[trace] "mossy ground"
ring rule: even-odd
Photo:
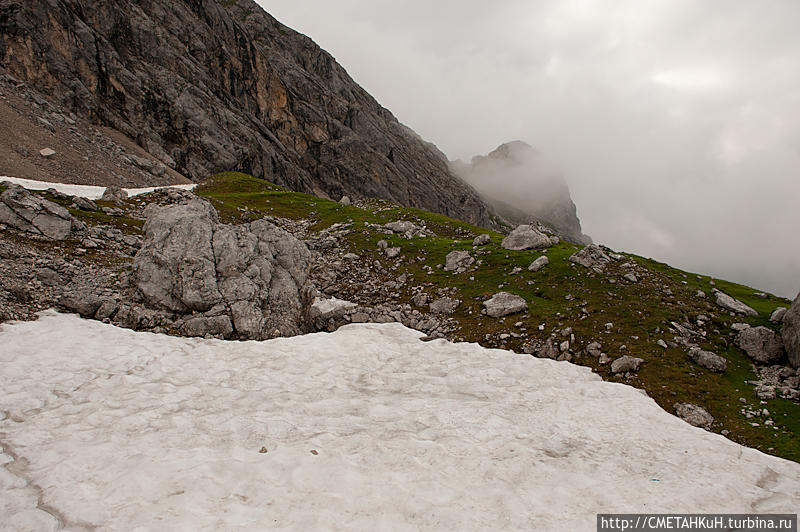
[[[602,276],[568,262],[568,257],[581,247],[565,241],[545,251],[551,264],[534,274],[526,268],[542,252],[505,250],[500,247],[502,235],[439,215],[373,200],[363,209],[299,193],[242,174],[226,173],[214,176],[196,189],[197,194],[211,200],[225,223],[238,223],[268,215],[313,221],[312,229],[320,230],[337,223],[353,223],[346,246],[366,260],[393,264],[376,247],[380,239],[402,248],[403,255],[398,268],[384,278],[389,281],[405,273],[412,279],[407,286],[423,286],[431,296],[439,289],[454,289],[456,297],[463,301],[453,316],[460,324],[454,335],[459,339],[520,352],[525,342],[545,339],[552,331],[571,326],[577,339],[576,352],[592,341],[599,341],[612,358],[628,353],[646,360],[635,379],[627,381],[610,373],[609,365],[600,366],[595,358],[583,356],[574,362],[591,367],[606,380],[621,381],[643,389],[667,411],[673,412],[673,403],[688,402],[704,406],[715,418],[713,431],[730,430],[729,438],[741,443],[784,458],[800,462],[800,405],[782,398],[760,403],[748,381],[756,379],[750,361],[738,348],[732,347],[731,323],[742,322],[776,328],[767,318],[777,306],[787,306],[792,302],[775,296],[757,297],[753,288],[720,280],[688,273],[646,258],[625,254],[625,260],[637,262],[652,273],[646,281],[634,284],[623,281],[619,263],[612,265]],[[656,345],[657,339],[672,340],[667,331],[669,321],[694,321],[701,315],[714,316],[709,335],[700,345],[728,359],[727,373],[715,374],[688,361],[686,348],[662,348]],[[529,301],[530,312],[494,320],[480,314],[481,302],[500,289],[517,294]],[[407,239],[399,235],[388,235],[365,224],[384,224],[400,219],[422,222],[438,236]],[[756,309],[760,316],[751,318],[732,317],[714,304],[710,293],[714,286]],[[452,250],[466,250],[483,263],[473,272],[456,274],[437,268]],[[763,419],[745,419],[739,397],[751,404],[768,409],[778,429],[763,425]],[[491,243],[473,250],[472,239],[483,232],[491,234]],[[528,338],[499,339],[500,333],[524,333]],[[406,289],[397,302],[410,302],[411,292]],[[704,300],[694,295],[700,289],[710,296]],[[520,273],[509,275],[515,267],[523,268]],[[611,330],[606,330],[605,323],[614,323]]]

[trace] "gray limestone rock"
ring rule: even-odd
[[[599,357],[602,352],[602,345],[598,342],[592,342],[586,346],[585,351],[587,355],[594,357]]]
[[[451,251],[446,257],[444,271],[464,271],[476,261],[467,251]]]
[[[791,365],[796,368],[800,368],[800,294],[798,294],[789,309],[785,314],[783,318],[782,336],[786,351],[787,356]]]
[[[113,128],[134,140],[155,158],[196,182],[220,171],[236,168],[294,190],[331,198],[374,197],[451,216],[478,225],[491,226],[491,212],[475,190],[452,174],[445,155],[401,123],[351,78],[341,65],[309,38],[281,24],[253,0],[219,1],[152,0],[143,4],[129,0],[111,2],[32,0],[23,2],[0,2],[0,62],[17,78],[33,87],[45,87],[52,100],[66,103],[76,115]],[[150,172],[162,172],[162,165],[145,156],[126,156]]]
[[[528,270],[532,272],[536,272],[540,270],[550,263],[548,256],[541,256],[536,259],[529,265]]]
[[[228,339],[234,331],[229,316],[224,315],[212,317],[197,317],[191,318],[184,322],[181,328],[181,332],[185,335],[191,337],[204,337],[208,335],[217,336],[221,336]]]
[[[298,334],[305,330],[311,298],[308,276],[310,265],[310,253],[304,245],[288,233],[263,219],[244,225],[231,226],[218,223],[217,213],[207,201],[192,198],[188,203],[161,207],[153,204],[146,210],[145,239],[134,260],[134,284],[147,304],[179,313],[204,312],[221,303],[226,307],[233,329],[240,339],[260,339]],[[218,322],[214,334],[228,334],[218,328]]]
[[[624,355],[614,360],[611,365],[611,371],[616,374],[617,373],[634,372],[638,371],[641,365],[644,361],[643,359],[626,355]]]
[[[688,354],[689,358],[697,364],[710,370],[716,372],[724,372],[727,367],[727,363],[726,359],[712,352],[703,350],[699,348],[692,348]]]
[[[703,408],[697,405],[686,403],[676,403],[673,407],[675,410],[677,416],[692,425],[699,428],[709,429],[715,419]]]
[[[434,314],[452,314],[460,304],[459,300],[447,297],[442,297],[430,303],[430,312]]]
[[[549,237],[536,229],[530,225],[521,225],[516,228],[503,240],[501,245],[504,249],[513,250],[539,249],[550,247],[552,243]]]
[[[750,327],[739,332],[736,337],[735,342],[752,360],[764,364],[772,364],[780,362],[785,356],[784,344],[781,337],[768,328],[763,326],[757,327]]]
[[[75,222],[67,210],[59,205],[33,194],[21,187],[12,185],[0,195],[0,223],[6,224],[21,231],[37,234],[55,240],[64,240],[69,238]]]
[[[714,293],[716,298],[716,304],[725,309],[733,312],[747,316],[757,316],[758,312],[745,304],[718,290],[714,289]]]
[[[408,232],[416,232],[420,230],[420,227],[413,223],[409,221],[402,220],[388,223],[384,225],[385,228],[395,233],[404,234]]]
[[[582,249],[569,257],[570,262],[580,265],[598,272],[602,272],[605,268],[612,260],[597,244],[591,244],[586,246]]]
[[[779,307],[770,315],[770,322],[775,323],[782,323],[787,310],[785,307]]]
[[[473,239],[473,246],[482,246],[488,244],[491,240],[491,238],[489,234],[481,234]]]
[[[493,317],[500,317],[520,312],[526,311],[528,308],[527,302],[520,296],[506,292],[499,292],[493,296],[489,300],[482,302],[488,316]]]

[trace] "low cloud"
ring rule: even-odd
[[[676,266],[733,280],[791,297],[800,290],[800,249],[796,232],[800,226],[800,69],[800,4],[792,0],[759,3],[742,0],[696,2],[692,0],[622,0],[611,4],[592,0],[475,2],[390,2],[386,0],[342,2],[263,0],[262,5],[282,22],[310,36],[338,59],[354,78],[404,122],[453,158],[468,160],[514,138],[524,140],[557,164],[568,181],[585,232],[601,243],[671,263]]]

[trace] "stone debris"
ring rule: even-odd
[[[601,247],[595,244],[590,244],[569,257],[569,261],[573,263],[578,264],[599,273],[603,272],[605,268],[612,260],[603,250]]]
[[[454,271],[458,273],[466,271],[476,260],[466,251],[451,251],[446,257],[444,269],[446,271]]]
[[[487,244],[491,242],[491,238],[489,234],[481,234],[474,238],[473,242],[473,246],[482,246]]]

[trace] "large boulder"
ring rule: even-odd
[[[603,271],[605,268],[612,260],[597,244],[591,244],[586,246],[582,249],[569,257],[569,261],[595,271],[599,273]]]
[[[552,244],[550,237],[539,231],[530,225],[520,225],[509,234],[502,242],[502,247],[509,250],[516,250],[537,249],[550,247]]]
[[[784,344],[780,336],[767,327],[761,326],[756,327],[751,327],[741,330],[737,335],[735,341],[736,345],[742,349],[752,360],[764,364],[772,364],[780,362],[785,355]]]
[[[146,209],[145,237],[142,247],[134,259],[134,283],[142,297],[150,305],[183,314],[207,312],[221,304],[231,321],[233,330],[240,339],[260,339],[298,334],[305,331],[311,299],[311,290],[308,281],[310,254],[306,246],[285,231],[264,220],[236,226],[220,224],[216,212],[209,202],[193,198],[188,203],[165,206],[152,205]]]
[[[64,240],[69,238],[75,221],[65,208],[31,193],[22,187],[12,185],[0,195],[0,223],[4,223],[21,231],[35,234],[56,240]]]
[[[488,316],[493,317],[500,317],[524,311],[528,309],[527,302],[522,297],[506,292],[500,292],[492,296],[489,300],[482,302]]]
[[[800,368],[800,294],[797,295],[790,308],[783,316],[783,321],[782,336],[787,356],[791,365],[796,368]]]
[[[721,307],[735,313],[747,316],[757,316],[758,312],[749,306],[718,290],[714,289],[713,291],[716,297],[716,304]]]
[[[532,272],[536,272],[540,270],[550,263],[550,262],[547,256],[541,256],[536,259],[529,265],[528,270]]]

